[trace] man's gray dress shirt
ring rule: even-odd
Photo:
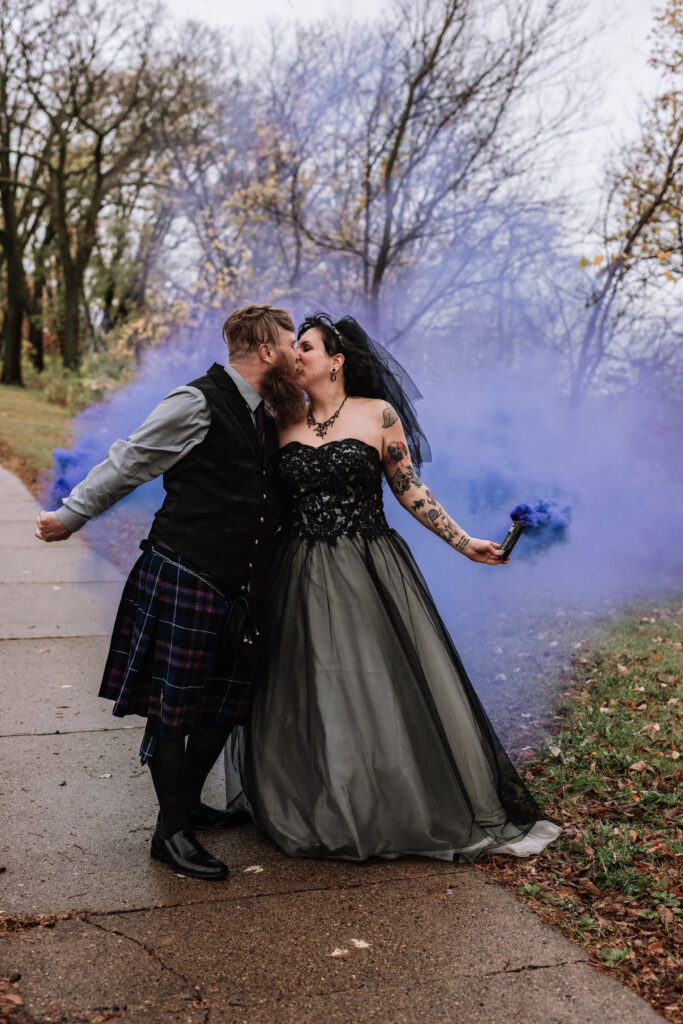
[[[138,486],[155,478],[168,470],[205,439],[210,423],[210,411],[205,397],[199,389],[191,386],[182,386],[173,390],[161,400],[141,425],[127,439],[114,442],[104,460],[93,468],[82,482],[75,487],[56,514],[64,526],[71,532],[78,530],[92,517],[99,514],[124,497]],[[224,368],[234,382],[249,408],[255,425],[255,411],[263,397],[229,364]]]

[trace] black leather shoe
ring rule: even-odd
[[[190,829],[217,830],[240,826],[251,823],[252,819],[248,811],[229,808],[222,809],[210,807],[202,802],[199,807],[187,813],[186,820]]]
[[[225,879],[229,873],[226,865],[212,856],[197,841],[189,830],[180,830],[166,840],[157,828],[153,836],[151,846],[151,857],[165,863],[174,871],[183,875],[204,880],[219,881]]]

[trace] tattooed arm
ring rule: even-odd
[[[470,537],[448,514],[433,494],[420,479],[414,468],[401,423],[392,407],[386,404],[383,411],[383,452],[382,457],[385,476],[397,500],[421,523],[444,540],[451,546],[473,560],[493,564],[503,564],[498,554],[499,544]]]

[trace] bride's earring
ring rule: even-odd
[[[336,376],[336,371],[337,370],[333,369],[330,375],[330,379],[332,382],[336,381],[337,377]]]

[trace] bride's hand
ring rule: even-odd
[[[495,542],[473,538],[470,538],[469,542],[464,549],[462,553],[473,561],[480,562],[487,564],[503,565],[509,563],[509,558],[502,560],[499,553],[501,545]]]

